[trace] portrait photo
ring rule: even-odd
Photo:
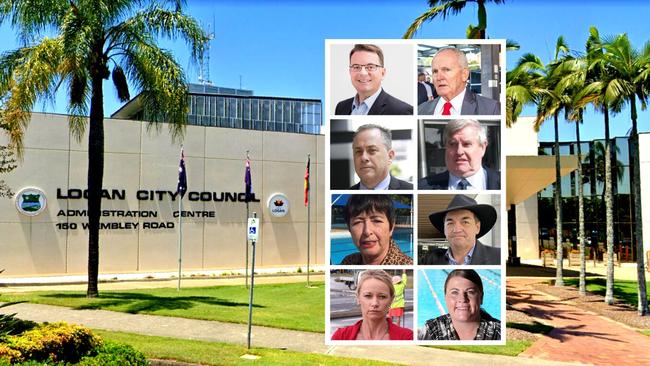
[[[503,240],[502,236],[500,210],[502,197],[498,194],[458,194],[454,195],[446,194],[437,195],[429,194],[419,194],[418,199],[418,265],[501,265],[503,256],[501,253]]]
[[[417,293],[418,297],[417,332],[417,339],[421,341],[453,341],[454,343],[480,341],[501,341],[504,337],[503,331],[505,327],[502,321],[502,310],[503,304],[501,298],[503,284],[501,280],[501,269],[497,268],[491,269],[455,269],[448,268],[444,269],[417,269],[418,283]]]
[[[419,120],[418,152],[418,179],[417,188],[421,190],[463,190],[476,191],[501,189],[501,157],[502,153],[501,144],[501,131],[500,120],[490,119],[483,119],[479,120],[461,117],[457,119],[445,120]]]
[[[413,265],[413,196],[408,194],[332,194],[331,213],[330,250],[330,265]]]
[[[501,109],[500,97],[503,93],[502,74],[502,42],[493,41],[492,43],[468,44],[458,44],[436,43],[418,44],[417,54],[418,98],[417,114],[421,116],[427,115],[432,116],[489,115],[501,115]]]
[[[329,43],[329,67],[326,72],[329,89],[329,109],[330,115],[413,115],[415,99],[413,86],[411,82],[415,73],[414,45],[401,43],[380,43],[347,41],[343,43]]]
[[[413,271],[408,269],[384,268],[364,270],[354,269],[346,269],[332,270],[330,274],[330,305],[329,314],[330,324],[329,331],[331,335],[329,339],[336,341],[413,341],[413,300]]]
[[[332,190],[412,190],[415,182],[417,153],[415,141],[415,120],[408,118],[398,118],[394,119],[377,121],[342,120],[336,119],[330,121],[330,186]]]

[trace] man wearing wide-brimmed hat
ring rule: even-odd
[[[477,204],[475,200],[463,195],[456,195],[445,210],[433,213],[428,217],[435,228],[444,233],[446,238],[450,245],[448,249],[437,248],[432,250],[418,264],[431,264],[454,265],[460,264],[471,265],[500,265],[500,249],[483,245],[478,239],[490,231],[496,222],[497,212],[493,206],[485,204]]]

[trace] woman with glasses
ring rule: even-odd
[[[458,269],[449,273],[444,285],[445,301],[448,313],[426,321],[424,327],[419,330],[418,340],[500,340],[501,322],[494,318],[480,307],[483,301],[483,286],[480,276],[476,271],[469,269]]]

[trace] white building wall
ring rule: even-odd
[[[539,241],[538,208],[537,195],[534,195],[522,202],[516,205],[517,255],[523,260],[539,258]],[[506,129],[504,148],[506,156],[537,156],[539,143],[538,140],[538,135],[534,130],[534,117],[520,117],[512,127]]]
[[[262,221],[256,266],[269,267],[305,267],[307,260],[307,210],[303,203],[303,184],[307,154],[311,154],[311,264],[324,264],[324,136],[195,126],[188,126],[183,140],[188,177],[188,191],[209,192],[244,192],[244,160],[248,149],[251,158],[253,190],[259,202],[250,202],[250,212],[257,212]],[[45,191],[48,207],[37,216],[31,218],[18,212],[14,200],[0,199],[0,267],[5,269],[4,276],[83,274],[87,271],[87,231],[80,228],[87,217],[72,217],[57,215],[62,210],[87,210],[86,199],[57,199],[57,189],[83,188],[87,186],[87,133],[79,143],[69,135],[67,116],[35,113],[26,132],[24,157],[16,169],[2,178],[17,192],[24,187],[33,186]],[[100,273],[172,271],[178,267],[178,219],[171,214],[178,209],[178,200],[173,201],[167,196],[161,200],[138,200],[135,194],[139,190],[165,190],[175,192],[177,183],[180,141],[173,144],[166,123],[151,131],[145,122],[105,119],[105,159],[104,188],[126,190],[126,200],[102,200],[102,210],[144,211],[149,210],[158,212],[158,218],[133,218],[102,217],[102,222],[130,222],[139,224],[138,229],[100,230]],[[216,218],[187,218],[183,220],[183,269],[188,270],[231,269],[245,268],[246,204],[242,202],[189,201],[187,194],[183,202],[183,211],[215,211]],[[272,217],[266,207],[267,199],[274,193],[283,193],[289,198],[291,207],[288,215],[282,218]],[[174,222],[175,229],[142,229],[143,222]],[[56,228],[59,223],[78,223],[78,230],[63,230]]]

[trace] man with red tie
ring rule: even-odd
[[[432,61],[433,81],[438,97],[431,101],[423,103],[418,106],[418,115],[427,115],[450,116],[457,115],[500,115],[500,102],[477,95],[467,88],[467,82],[470,73],[466,56],[462,51],[455,48],[443,48],[436,53]]]

